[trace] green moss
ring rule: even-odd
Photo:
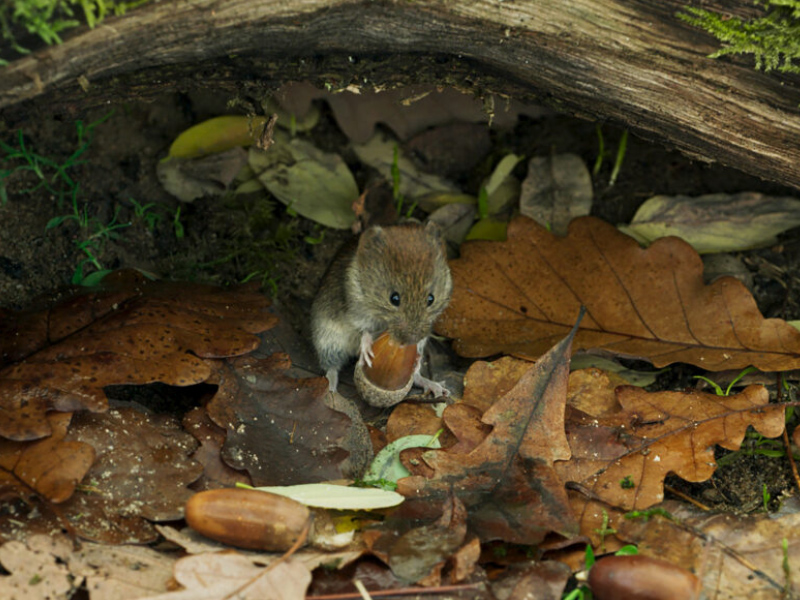
[[[121,1],[113,0],[0,0],[0,34],[4,43],[19,54],[25,54],[31,51],[19,43],[18,36],[26,33],[39,37],[45,44],[49,45],[61,43],[60,33],[83,23],[78,17],[82,16],[85,23],[92,28],[103,20],[109,14],[119,15],[148,1],[144,0]],[[7,64],[4,60],[0,58],[0,64]]]
[[[764,16],[745,20],[694,7],[687,7],[684,12],[677,15],[681,19],[712,34],[725,45],[709,56],[714,58],[730,54],[753,54],[755,59],[755,68],[767,71],[774,70],[793,73],[800,73],[800,66],[795,62],[800,56],[800,0],[757,0],[755,4],[762,4],[765,12]]]

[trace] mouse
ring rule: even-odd
[[[377,336],[386,331],[401,345],[417,345],[417,362],[414,369],[414,384],[437,397],[450,395],[444,386],[425,377],[420,373],[424,348],[431,333],[434,322],[445,309],[452,293],[452,279],[446,256],[445,242],[438,226],[434,223],[409,222],[390,226],[375,225],[366,229],[360,236],[344,246],[334,259],[323,277],[311,309],[312,340],[321,366],[329,382],[329,391],[337,391],[339,370],[355,357],[368,366],[372,365],[372,343]]]

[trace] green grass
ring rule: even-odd
[[[20,55],[29,53],[30,49],[22,46],[18,40],[18,35],[25,33],[36,36],[44,43],[49,45],[62,43],[61,33],[85,23],[92,29],[108,15],[120,15],[149,1],[150,0],[136,0],[123,2],[114,0],[14,0],[0,2],[0,34],[4,43]],[[8,63],[0,58],[0,65]]]

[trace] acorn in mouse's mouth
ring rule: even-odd
[[[372,346],[373,359],[371,367],[360,360],[356,366],[355,377],[356,387],[366,402],[374,406],[386,407],[399,403],[407,394],[413,384],[415,368],[418,361],[418,353],[416,344],[402,345],[393,338],[388,332],[384,332],[375,341]]]

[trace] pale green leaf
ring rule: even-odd
[[[359,488],[323,483],[315,483],[289,486],[271,486],[254,488],[259,490],[288,497],[307,506],[336,510],[372,510],[393,507],[403,502],[404,497],[398,493],[374,488]]]
[[[271,194],[298,214],[323,225],[339,229],[349,229],[355,220],[352,204],[359,196],[357,184],[346,164],[338,154],[326,153],[304,140],[291,139],[276,130],[273,144],[266,153],[254,147],[249,150],[249,163],[259,180]]]
[[[800,200],[789,197],[772,197],[750,191],[733,195],[723,194],[711,194],[698,197],[676,196],[656,196],[649,199],[640,207],[630,225],[619,228],[642,243],[650,243],[659,238],[675,235],[685,240],[700,253],[740,251],[767,246],[776,243],[778,234],[800,225]]]

